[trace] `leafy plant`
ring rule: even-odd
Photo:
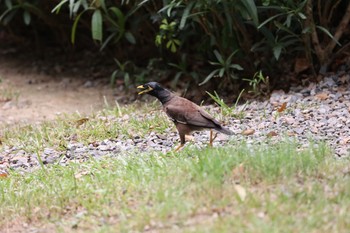
[[[35,3],[31,3],[27,1],[17,1],[7,0],[5,1],[4,1],[6,8],[7,9],[2,12],[0,12],[1,13],[0,18],[0,23],[6,25],[10,23],[18,13],[22,13],[23,23],[26,25],[30,25],[32,17],[32,13],[40,17],[46,18],[44,13]]]
[[[251,79],[243,79],[243,80],[248,82],[249,86],[253,89],[248,92],[255,94],[253,95],[256,96],[263,94],[269,93],[270,91],[269,77],[263,75],[262,71],[259,71],[258,73],[257,71]],[[262,90],[262,85],[268,90]]]
[[[163,19],[161,24],[159,28],[160,30],[159,34],[157,36],[156,34],[155,43],[158,46],[160,46],[164,43],[162,42],[166,42],[166,48],[170,50],[170,51],[174,53],[178,50],[177,49],[181,42],[177,39],[174,36],[177,27],[177,23],[174,21],[170,22],[169,23],[167,19]]]
[[[123,78],[125,87],[129,87],[129,86],[131,83],[132,73],[134,69],[134,64],[130,61],[126,61],[123,63],[118,60],[119,59],[114,59],[118,67],[111,75],[110,81],[111,79],[111,85],[114,86],[116,82],[117,77],[119,77]]]
[[[123,80],[124,85],[127,90],[131,84],[140,83],[145,83],[146,79],[146,77],[151,75],[154,68],[153,66],[155,61],[151,60],[149,62],[148,69],[142,69],[136,66],[133,62],[129,60],[124,62],[119,61],[118,59],[114,59],[115,63],[116,63],[117,67],[112,73],[110,79],[110,83],[113,88],[117,82],[117,78]]]
[[[112,5],[113,6],[108,7],[106,0],[91,1],[89,5],[86,0],[63,0],[51,11],[58,13],[61,11],[62,6],[68,4],[70,18],[74,18],[74,21],[71,32],[71,42],[74,44],[76,40],[76,36],[77,28],[78,24],[81,19],[82,15],[88,12],[92,12],[91,17],[91,31],[93,40],[99,41],[101,44],[101,51],[109,43],[113,40],[117,42],[124,37],[128,41],[133,44],[137,43],[136,42],[135,38],[131,32],[126,30],[126,25],[127,19],[139,8],[137,4],[132,10],[125,14],[116,6]],[[110,35],[108,36],[106,40],[103,40],[103,35],[104,31],[110,31]],[[106,23],[108,30],[104,29]],[[120,4],[123,5],[124,1]]]
[[[215,76],[217,76],[221,78],[226,78],[226,80],[235,79],[237,79],[235,75],[234,71],[239,70],[243,70],[243,69],[240,65],[236,64],[232,64],[232,59],[235,54],[238,51],[235,51],[229,55],[229,57],[225,59],[222,56],[217,50],[214,50],[214,54],[217,60],[218,61],[212,62],[214,61],[209,61],[210,64],[219,68],[212,71],[199,85],[202,85],[206,83]]]
[[[8,33],[18,33],[27,40],[29,34],[35,38],[43,36],[47,42],[47,33],[51,31],[55,41],[67,48],[67,43],[75,43],[86,34],[92,38],[91,43],[98,45],[101,50],[109,48],[110,56],[146,66],[149,59],[163,59],[163,64],[178,64],[173,67],[179,72],[175,78],[184,75],[198,76],[195,80],[201,84],[208,83],[216,76],[221,77],[219,81],[222,87],[234,78],[242,79],[234,73],[244,67],[244,77],[250,77],[259,70],[269,73],[271,79],[280,77],[284,72],[292,72],[295,59],[305,59],[313,74],[326,72],[334,60],[348,53],[350,42],[345,35],[350,21],[350,2],[345,0],[327,1],[297,0],[237,0],[233,1],[217,0],[198,1],[194,0],[169,0],[165,1],[145,0],[132,1],[80,0],[40,1],[36,0],[1,0],[0,5],[0,22]],[[186,61],[187,70],[182,68],[183,59],[181,55],[185,53],[192,58]],[[227,62],[233,53],[242,67],[233,67],[235,61]],[[212,61],[213,68],[197,61]],[[200,71],[187,69],[196,66]],[[70,31],[66,26],[71,21]],[[201,78],[201,73],[210,74]],[[170,56],[167,50],[175,54]]]
[[[216,103],[220,106],[221,114],[227,116],[232,116],[241,119],[244,117],[244,110],[246,105],[243,106],[238,113],[236,113],[237,107],[242,95],[243,94],[245,90],[243,89],[238,96],[235,103],[232,107],[228,106],[224,101],[217,93],[215,90],[213,95],[212,93],[206,92]]]

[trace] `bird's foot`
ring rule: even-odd
[[[178,152],[181,148],[182,149],[185,144],[180,144],[174,151],[174,152]]]

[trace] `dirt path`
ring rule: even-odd
[[[93,110],[100,110],[105,104],[107,100],[109,104],[114,103],[113,92],[112,88],[106,84],[97,83],[86,78],[66,77],[65,76],[55,77],[28,70],[28,67],[24,68],[12,61],[8,61],[0,57],[0,124],[29,123],[34,123],[54,119],[58,114],[78,112],[82,114],[88,114]]]

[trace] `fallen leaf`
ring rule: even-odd
[[[0,171],[0,178],[7,178],[8,177],[8,173],[4,171]]]
[[[253,129],[247,129],[243,131],[242,134],[243,135],[247,136],[250,135],[254,134],[255,132],[255,130]]]
[[[90,119],[88,118],[82,118],[76,121],[76,125],[78,128],[81,124],[82,125]]]
[[[282,112],[286,109],[287,103],[288,102],[286,102],[282,103],[282,104],[277,110],[278,112]]]
[[[316,94],[315,97],[320,100],[324,100],[328,99],[328,94],[324,92],[323,92]]]
[[[272,131],[268,133],[267,136],[267,137],[271,137],[278,136],[278,134],[274,131]]]
[[[237,193],[239,198],[240,198],[241,201],[244,201],[246,197],[247,194],[245,188],[244,189],[241,185],[237,184],[235,185],[234,186],[234,187]]]

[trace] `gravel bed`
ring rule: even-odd
[[[238,106],[233,112],[242,113],[243,119],[224,117],[225,125],[236,133],[231,137],[219,133],[213,145],[218,146],[225,144],[234,144],[234,141],[245,141],[248,145],[259,144],[269,141],[276,142],[290,138],[298,143],[302,147],[308,146],[311,141],[316,144],[323,141],[331,147],[335,157],[344,157],[349,156],[350,135],[350,78],[348,74],[329,76],[318,84],[312,83],[307,87],[293,87],[288,93],[278,90],[274,91],[269,99],[264,101],[254,101]],[[41,153],[40,159],[36,154],[29,154],[22,148],[4,146],[0,153],[0,175],[10,169],[20,169],[26,171],[40,167],[40,160],[45,164],[59,164],[64,165],[70,162],[82,162],[92,158],[98,159],[104,156],[120,157],[136,153],[140,154],[151,151],[157,151],[164,153],[171,151],[180,141],[173,125],[169,120],[169,128],[162,133],[151,132],[144,137],[136,136],[131,138],[123,134],[114,139],[107,139],[87,145],[77,142],[69,143],[65,151],[57,151],[51,148],[45,148]],[[194,142],[186,144],[186,146],[206,147],[209,139],[209,130],[193,133]],[[210,113],[220,112],[219,107],[207,106]],[[117,123],[128,121],[128,117],[112,119]],[[140,115],[135,115],[140,121],[144,118]],[[149,115],[156,114],[160,114],[159,110]]]

